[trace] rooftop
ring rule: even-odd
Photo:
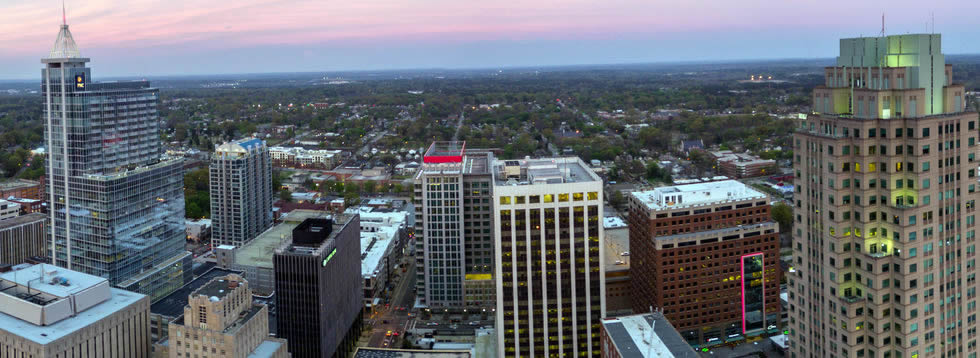
[[[605,330],[622,358],[674,357],[679,358],[697,357],[699,356],[660,312],[603,319],[602,323]]]
[[[191,296],[197,296],[202,295],[218,299],[222,299],[229,293],[241,286],[231,282],[235,280],[228,280],[228,276],[215,278],[191,293]]]
[[[12,180],[0,182],[0,190],[10,190],[24,188],[34,186],[39,186],[40,184],[39,182],[21,179]]]
[[[443,142],[433,142],[423,156],[423,163],[445,163],[452,162],[457,163],[462,161],[466,145],[465,141],[447,141]]]
[[[495,177],[495,184],[499,186],[508,186],[542,184],[552,184],[602,181],[579,157],[556,157],[554,158],[539,158],[533,159],[529,158],[510,160],[495,160],[493,164],[493,170]]]
[[[152,314],[156,314],[166,317],[177,317],[183,315],[184,311],[184,307],[188,304],[188,298],[192,293],[210,282],[214,279],[232,274],[242,275],[242,271],[236,271],[217,268],[212,268],[190,282],[168,295],[153,303],[150,309]]]
[[[394,349],[372,348],[367,348],[361,347],[356,350],[354,354],[354,358],[468,358],[472,357],[470,351],[444,351],[422,350]]]
[[[298,209],[290,212],[281,218],[283,222],[267,230],[245,245],[239,248],[235,254],[235,263],[239,265],[259,267],[273,269],[273,254],[280,245],[291,238],[292,232],[295,228],[305,220],[309,218],[322,218],[329,215],[328,212],[302,209]]]
[[[316,256],[336,246],[336,238],[353,220],[357,216],[345,214],[336,214],[329,218],[313,218],[305,220],[296,227],[298,228],[309,224],[309,230],[303,230],[302,235],[296,238],[297,230],[294,230],[289,240],[285,241],[274,250],[274,255],[309,256]],[[328,228],[325,224],[332,225]],[[355,228],[359,231],[359,227]]]
[[[22,215],[12,218],[4,220],[0,220],[0,230],[21,225],[38,221],[43,221],[47,219],[47,215],[40,213],[32,213],[30,214]]]
[[[248,138],[240,140],[224,143],[216,148],[216,154],[238,154],[240,155],[249,153],[265,146],[265,142],[263,140],[256,138]]]
[[[740,182],[733,180],[727,180],[713,182],[683,185],[656,188],[652,190],[633,192],[629,194],[650,210],[670,210],[739,201],[762,199],[767,198],[766,194],[760,192]]]
[[[399,227],[395,226],[389,226],[385,227],[378,227],[377,231],[369,232],[361,231],[360,235],[361,259],[361,268],[362,276],[369,277],[377,272],[382,259],[385,257],[389,247],[393,244],[398,233]]]
[[[74,300],[65,299],[49,302],[48,305],[57,305],[61,302],[68,306],[66,312],[75,311],[72,315],[45,325],[38,325],[17,317],[32,313],[31,309],[40,307],[35,303],[22,300],[8,294],[18,289],[6,290],[0,294],[0,329],[38,344],[46,345],[91,325],[146,298],[148,296],[109,287],[108,281],[102,278],[43,264],[43,271],[57,271],[57,276],[66,278],[68,286],[60,284],[50,284],[48,279],[36,281],[42,270],[41,265],[35,265],[0,275],[0,284],[6,287],[13,282],[23,282],[32,281],[31,289],[54,296],[67,294],[75,296]],[[87,293],[97,290],[98,300],[92,300],[92,296]],[[22,304],[15,305],[8,300],[21,300]],[[44,320],[51,321],[54,317],[43,317]],[[17,312],[7,311],[17,307]],[[75,301],[73,306],[67,301]],[[104,293],[106,299],[101,299]]]
[[[268,358],[273,357],[275,353],[279,350],[282,345],[282,343],[278,341],[268,340],[264,340],[261,344],[254,349],[246,358]]]

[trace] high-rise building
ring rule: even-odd
[[[272,181],[272,172],[269,151],[264,141],[254,138],[224,143],[217,147],[210,163],[210,195],[212,230],[212,242],[213,246],[228,245],[239,247],[253,239],[272,225],[272,205],[275,199]]]
[[[289,352],[295,357],[347,357],[353,352],[360,333],[363,308],[359,217],[355,215],[337,215],[331,219],[315,218],[307,219],[293,230],[292,238],[279,246],[274,255],[275,279],[275,295],[277,310],[277,335],[288,340]]]
[[[0,274],[0,354],[4,357],[77,357],[81,358],[122,357],[146,358],[150,356],[150,332],[149,319],[150,299],[144,295],[110,287],[108,279],[49,265],[32,265]]]
[[[47,217],[40,213],[25,214],[12,219],[0,221],[0,264],[8,264],[15,265],[23,263],[32,257],[47,255],[47,244],[46,229]]]
[[[149,295],[154,299],[163,296],[184,284],[190,277],[191,254],[184,250],[184,208],[182,159],[163,157],[159,132],[158,91],[146,81],[93,83],[88,58],[81,57],[67,25],[62,25],[53,49],[43,62],[41,89],[44,100],[45,139],[48,156],[46,163],[46,187],[51,219],[51,261],[59,266],[106,278],[115,286]]]
[[[913,34],[842,39],[836,65],[825,69],[826,82],[813,90],[813,113],[802,119],[794,135],[795,204],[793,238],[793,260],[788,286],[790,357],[976,357],[976,246],[977,156],[978,117],[976,112],[965,112],[964,85],[954,84],[952,66],[945,63],[940,34]]]
[[[416,256],[418,271],[417,293],[420,303],[429,307],[447,308],[479,307],[493,307],[493,246],[491,196],[493,188],[492,179],[489,169],[494,154],[484,150],[467,150],[464,142],[434,142],[423,156],[423,163],[415,178],[415,226]]]
[[[498,357],[599,356],[601,318],[605,316],[605,293],[602,180],[578,158],[545,158],[495,161],[491,169],[494,176],[493,200],[496,219],[494,226],[495,250],[498,254],[494,273],[497,298],[495,307]]]
[[[289,357],[286,347],[286,340],[269,338],[269,314],[267,306],[263,304],[253,304],[251,291],[247,282],[239,275],[232,274],[213,279],[190,294],[182,315],[168,325],[169,333],[168,351],[171,358],[196,356],[201,358],[214,357],[256,357],[281,358]]]
[[[780,280],[778,226],[771,218],[769,196],[735,180],[722,181],[665,187],[629,193],[630,251],[633,312],[648,312],[652,309],[661,310],[690,345],[697,346],[711,346],[778,331]]]

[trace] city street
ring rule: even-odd
[[[405,328],[414,317],[410,316],[415,299],[413,290],[415,285],[416,275],[414,261],[409,257],[405,260],[407,267],[407,271],[401,275],[390,298],[390,304],[377,309],[374,315],[365,318],[366,323],[373,325],[367,347],[399,347],[405,332]],[[399,334],[388,339],[389,345],[385,345],[387,331]]]

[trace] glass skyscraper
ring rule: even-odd
[[[55,265],[107,278],[115,286],[159,298],[181,286],[190,278],[191,256],[184,249],[185,234],[182,160],[162,157],[157,107],[160,92],[145,81],[95,83],[86,64],[90,60],[80,55],[66,24],[61,29],[53,48],[43,62],[41,89],[45,102],[43,112],[46,128],[45,135],[48,158],[46,168],[48,197],[51,219],[51,257]]]

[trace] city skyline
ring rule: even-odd
[[[530,4],[507,2],[476,7],[439,0],[410,4],[378,0],[369,4],[330,4],[308,1],[270,1],[254,0],[196,8],[184,0],[169,4],[143,0],[121,9],[101,1],[68,3],[68,22],[83,41],[84,56],[112,59],[110,76],[374,70],[425,68],[470,68],[736,60],[822,57],[837,47],[839,38],[874,35],[880,33],[881,4],[846,4],[849,14],[836,14],[834,3],[786,4],[756,0],[734,4],[706,1],[667,5],[624,0],[615,3],[538,1]],[[0,79],[29,79],[36,57],[50,47],[49,30],[61,21],[56,2],[0,4],[0,32],[19,35],[0,38]],[[976,53],[969,40],[980,34],[965,16],[980,6],[964,1],[943,1],[928,8],[909,1],[905,6],[889,5],[886,15],[886,34],[900,34],[932,31],[929,14],[937,9],[957,9],[956,13],[936,12],[934,29],[951,41],[943,44],[948,53]]]

